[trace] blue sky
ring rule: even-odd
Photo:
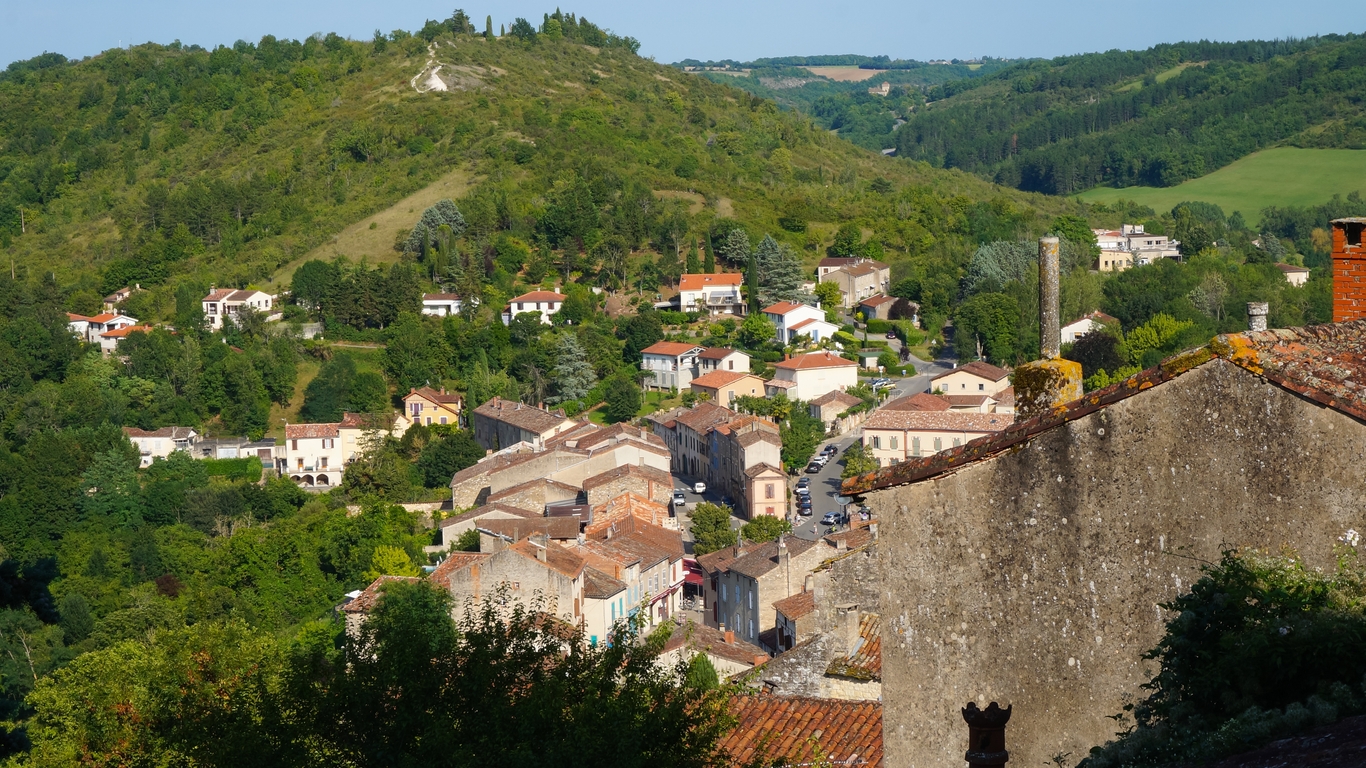
[[[669,2],[654,0],[585,0],[562,8],[643,42],[641,53],[666,63],[684,58],[745,60],[764,56],[851,53],[921,59],[983,56],[1050,56],[1115,48],[1142,49],[1157,43],[1197,39],[1228,40],[1297,36],[1361,30],[1361,0],[1131,0],[1125,3],[1070,0],[1023,2],[1019,0],[823,0],[764,0]],[[447,18],[458,1],[478,20],[491,13],[496,27],[520,15],[536,21],[555,5],[524,0],[477,5],[470,0],[360,2],[356,0],[215,0],[0,0],[0,66],[50,50],[77,58],[129,43],[182,41],[210,47],[240,39],[255,41],[265,34],[302,38],[319,31],[369,39],[374,29],[418,29],[426,18]]]

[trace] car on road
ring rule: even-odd
[[[815,474],[820,472],[823,468],[823,463],[818,463],[813,461],[805,467],[805,472],[808,474]]]
[[[812,509],[809,505],[807,506],[798,506],[798,514],[802,516],[811,516],[813,513]]]
[[[895,340],[898,338],[895,332],[888,332],[885,338],[888,340]]]
[[[684,492],[680,490],[674,490],[672,497],[672,502],[675,507],[686,505],[686,498]]]
[[[732,499],[727,495],[723,495],[720,502],[722,506],[732,507],[733,503]]]
[[[822,449],[822,453],[829,456],[835,456],[839,451],[838,444],[831,443],[826,446]]]
[[[812,508],[812,498],[807,494],[806,496],[798,496],[796,503],[799,508]]]
[[[706,483],[700,481],[693,484],[693,492],[700,495],[705,493],[707,489]]]
[[[796,484],[797,489],[807,489],[810,484],[810,478],[802,477]]]
[[[832,525],[837,524],[840,520],[840,514],[836,512],[828,512],[821,518],[820,525]]]
[[[812,463],[816,463],[822,465],[826,464],[829,460],[829,456],[824,454],[815,455],[811,460]]]

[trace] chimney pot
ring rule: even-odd
[[[1269,304],[1266,302],[1247,302],[1247,310],[1249,318],[1249,330],[1254,331],[1265,331],[1267,328],[1267,317],[1269,310]]]
[[[728,644],[733,644],[735,641],[735,636],[733,630],[724,630],[724,642]]]
[[[978,709],[976,703],[970,701],[962,710],[962,715],[969,728],[969,747],[964,757],[970,768],[1003,768],[1009,759],[1009,754],[1005,747],[1005,728],[1011,716],[1013,705],[1002,710],[994,700],[984,709]]]

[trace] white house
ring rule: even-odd
[[[566,296],[552,291],[533,291],[513,298],[501,316],[505,325],[510,325],[517,315],[534,312],[540,313],[541,322],[549,325],[551,315],[555,314],[561,309]]]
[[[697,356],[699,375],[716,371],[739,372],[750,372],[750,356],[742,351],[726,348],[704,348]]]
[[[144,468],[150,466],[154,459],[168,457],[172,451],[190,451],[199,436],[193,428],[172,426],[150,431],[124,426],[123,431],[128,438],[138,449],[141,457],[140,466]]]
[[[1100,311],[1094,311],[1079,319],[1062,327],[1061,332],[1061,343],[1072,343],[1088,333],[1102,329],[1106,324],[1118,325],[1120,321]]]
[[[769,397],[783,392],[792,400],[812,401],[832,391],[843,391],[858,384],[858,363],[827,351],[798,355],[775,365],[776,372],[774,378],[766,384],[766,390]]]
[[[741,291],[744,277],[741,273],[724,273],[722,274],[685,274],[680,277],[678,298],[680,311],[706,311],[711,314],[726,314],[743,315],[745,304]]]
[[[281,473],[304,487],[331,487],[340,483],[347,456],[341,439],[339,423],[319,424],[286,424]]]
[[[461,300],[456,294],[446,293],[425,293],[423,297],[421,314],[425,315],[440,316],[456,315],[460,312],[462,304]]]
[[[681,391],[688,388],[693,378],[698,375],[697,357],[705,348],[688,343],[660,341],[642,350],[641,370],[651,376],[643,382],[647,387],[664,390],[675,389]]]
[[[1302,286],[1308,281],[1311,271],[1306,268],[1284,263],[1278,263],[1275,265],[1283,274],[1287,282],[1294,286]]]
[[[981,361],[973,361],[934,377],[931,381],[931,388],[947,395],[984,394],[993,396],[1012,386],[1009,371]]]
[[[1013,423],[1014,417],[1009,414],[956,411],[892,411],[881,409],[872,413],[863,426],[863,447],[883,466],[894,465],[911,458],[927,456],[965,444],[973,439],[1003,431]]]
[[[780,302],[762,310],[765,316],[774,323],[776,329],[775,338],[780,344],[790,344],[799,336],[805,335],[810,337],[812,343],[831,338],[835,332],[839,330],[839,326],[825,321],[825,312],[818,307],[794,302]]]
[[[73,333],[87,343],[98,343],[103,333],[139,324],[137,319],[124,314],[112,312],[105,312],[92,317],[87,317],[67,312],[69,327]]]
[[[120,343],[131,333],[142,333],[151,331],[153,327],[145,325],[129,325],[106,331],[100,334],[98,341],[102,354],[111,355],[116,351]]]
[[[245,306],[267,316],[267,319],[272,319],[274,296],[259,290],[218,289],[214,288],[201,302],[204,315],[213,329],[221,328],[225,319],[237,314]]]
[[[1125,224],[1118,230],[1092,229],[1101,252],[1097,265],[1100,272],[1123,271],[1131,267],[1149,264],[1159,259],[1178,257],[1180,241],[1172,241],[1167,236],[1146,233],[1143,225]]]

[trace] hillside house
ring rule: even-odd
[[[1180,256],[1180,241],[1172,241],[1168,236],[1146,233],[1143,225],[1125,224],[1118,230],[1092,229],[1101,252],[1097,265],[1100,272],[1124,271],[1132,267],[1150,264],[1162,258],[1175,258]]]
[[[168,457],[173,451],[184,451],[190,454],[200,435],[192,428],[171,426],[148,431],[132,427],[124,427],[123,431],[128,438],[138,449],[140,456],[140,467],[145,468],[151,465],[155,459]]]
[[[464,398],[453,392],[448,393],[443,386],[439,390],[424,386],[420,388],[412,388],[408,394],[403,397],[403,411],[412,423],[426,425],[459,425]]]
[[[858,384],[859,363],[826,351],[798,355],[776,364],[775,377],[766,384],[770,397],[784,392],[790,400],[810,401],[836,390],[843,391]]]
[[[743,273],[720,273],[716,274],[683,274],[679,278],[678,310],[686,312],[699,311],[714,315],[723,314],[740,316],[745,314],[746,304],[741,291],[744,280]]]
[[[850,409],[863,404],[863,400],[840,390],[834,390],[810,401],[808,406],[811,417],[820,420],[828,434],[834,435],[846,432],[864,421],[868,414],[863,412],[843,418],[839,417]]]
[[[825,312],[818,307],[794,302],[781,302],[762,309],[764,316],[775,324],[775,341],[783,346],[795,343],[800,336],[807,336],[812,344],[831,337],[839,330],[838,326],[825,320]]]
[[[835,554],[835,547],[824,540],[810,541],[785,535],[778,540],[757,544],[745,542],[697,557],[697,562],[703,573],[704,622],[710,627],[732,629],[739,638],[770,650],[774,647],[772,631],[776,624],[775,603],[802,591],[807,574]]]
[[[498,450],[524,442],[535,448],[543,447],[546,440],[565,431],[579,423],[574,420],[567,418],[561,409],[554,411],[496,397],[475,409],[471,418],[476,440],[487,450]]]
[[[713,402],[731,408],[739,397],[765,397],[765,380],[747,372],[713,371],[692,380],[690,387],[693,392],[707,397]]]
[[[890,319],[889,315],[892,308],[899,299],[879,293],[864,299],[858,302],[857,308],[864,316],[865,320],[872,320],[876,319],[885,320]],[[914,317],[908,319],[915,321]]]
[[[1312,271],[1304,267],[1283,263],[1276,263],[1276,268],[1280,270],[1289,284],[1293,286],[1302,286],[1308,281]]]
[[[890,290],[890,268],[887,264],[869,259],[857,259],[852,263],[847,263],[837,268],[825,272],[819,276],[819,283],[835,283],[843,293],[842,306],[847,309],[854,307],[863,300],[878,294],[883,294]]]
[[[86,343],[99,344],[102,335],[107,332],[138,325],[139,321],[131,316],[115,312],[106,312],[91,317],[87,317],[71,313],[67,313],[69,327],[72,333]]]
[[[339,423],[319,424],[286,424],[284,449],[279,470],[282,475],[287,476],[294,482],[305,488],[321,488],[334,487],[340,483],[346,461],[346,454],[341,438]]]
[[[461,312],[462,300],[457,294],[449,293],[423,293],[421,314],[425,315],[441,317],[457,315]]]
[[[130,287],[126,286],[115,291],[103,298],[102,305],[105,312],[112,313],[116,311],[118,305],[130,298],[133,293],[141,291],[140,284],[136,284]]]
[[[650,375],[645,381],[645,386],[653,389],[681,391],[687,389],[694,377],[698,375],[697,357],[705,349],[698,345],[680,342],[659,341],[642,350],[641,370]]]
[[[710,373],[715,371],[738,372],[749,372],[751,368],[749,355],[742,351],[726,348],[705,348],[697,355],[698,375]]]
[[[152,327],[147,325],[129,325],[105,331],[99,334],[98,342],[103,355],[108,356],[114,354],[123,340],[133,333],[144,333],[152,331]]]
[[[933,390],[952,395],[977,394],[995,395],[1010,386],[1010,371],[998,367],[981,361],[973,361],[931,378],[931,386]]]
[[[551,316],[559,312],[567,296],[551,291],[543,291],[539,290],[526,293],[512,299],[502,313],[502,320],[505,325],[510,325],[516,316],[527,313],[539,313],[541,322],[545,324],[551,324]]]
[[[211,329],[220,329],[226,319],[230,319],[245,307],[262,314],[268,319],[278,319],[273,312],[275,297],[265,292],[253,289],[223,289],[211,288],[211,292],[201,300],[202,312]]]
[[[1061,327],[1061,343],[1074,343],[1083,336],[1094,331],[1102,330],[1107,325],[1119,327],[1119,320],[1098,310],[1087,314],[1075,321]]]

